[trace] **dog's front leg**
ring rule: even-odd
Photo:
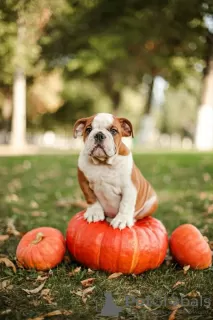
[[[84,218],[89,222],[94,222],[103,221],[105,218],[104,211],[101,205],[97,199],[92,189],[90,188],[89,183],[89,182],[82,171],[78,168],[78,178],[80,186],[83,192],[88,205],[89,205],[84,214]]]
[[[116,228],[123,229],[126,227],[132,227],[134,224],[134,215],[136,200],[137,196],[137,192],[134,186],[132,185],[126,185],[122,190],[122,198],[120,204],[119,211],[115,218],[112,219],[111,224],[113,228]]]

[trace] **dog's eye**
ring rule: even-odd
[[[86,129],[86,133],[90,134],[89,133],[93,130],[92,129],[91,127],[87,127]]]
[[[110,128],[110,131],[112,135],[116,135],[118,131],[116,129],[112,128],[111,130]]]

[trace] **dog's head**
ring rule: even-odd
[[[79,119],[74,126],[74,137],[83,136],[85,147],[84,151],[88,154],[88,156],[102,160],[112,157],[117,154],[118,154],[121,143],[122,136],[123,137],[133,136],[133,131],[131,122],[127,119],[123,118],[119,118],[107,113],[99,113],[95,115],[87,118]]]

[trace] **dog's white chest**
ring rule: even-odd
[[[101,204],[107,216],[114,217],[118,213],[121,199],[122,195],[122,189],[125,185],[131,178],[131,169],[128,164],[128,160],[123,158],[119,161],[113,165],[95,165],[87,161],[82,157],[80,155],[79,162],[79,167],[84,173],[89,182],[89,186],[94,192],[97,198]]]

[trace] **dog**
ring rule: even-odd
[[[80,153],[78,161],[78,180],[88,205],[83,217],[89,222],[94,222],[106,220],[110,223],[113,228],[123,229],[127,227],[131,228],[137,219],[141,219],[154,213],[157,208],[158,204],[157,196],[152,187],[144,177],[133,161],[132,153],[122,141],[122,137],[126,137],[133,136],[133,128],[131,122],[125,118],[120,118],[107,113],[99,113],[90,117],[79,119],[74,125],[74,137],[83,136],[84,146]]]

